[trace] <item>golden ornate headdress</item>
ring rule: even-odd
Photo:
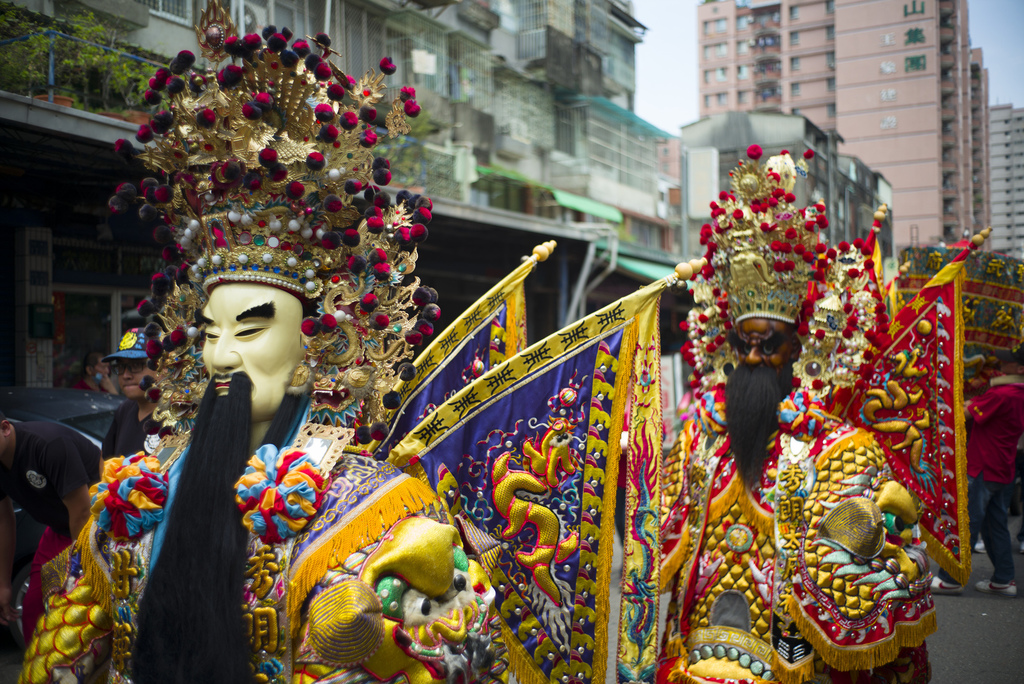
[[[731,174],[732,192],[721,192],[718,201],[711,202],[711,222],[701,228],[701,244],[706,246],[706,263],[694,288],[695,305],[682,327],[689,332],[689,341],[683,346],[683,356],[696,369],[690,386],[705,392],[725,382],[726,368],[736,364],[735,354],[725,338],[733,325],[749,317],[769,318],[795,324],[803,350],[794,368],[794,385],[825,395],[836,386],[854,386],[859,378],[857,371],[889,324],[879,288],[880,264],[876,264],[874,233],[867,241],[861,239],[831,247],[821,240],[820,230],[827,228],[826,207],[820,202],[804,208],[796,208],[793,190],[797,176],[807,176],[805,159],[794,162],[786,150],[761,164],[762,148],[753,144],[747,151],[750,161],[741,161]],[[812,159],[814,153],[807,149],[803,158]],[[876,213],[875,230],[881,224]]]
[[[395,199],[379,188],[392,180],[387,160],[374,154],[378,139],[376,104],[385,98],[384,76],[396,70],[389,58],[357,81],[332,64],[331,40],[326,34],[292,40],[290,31],[269,26],[261,35],[236,36],[230,18],[215,0],[203,12],[196,32],[202,52],[214,67],[194,71],[195,55],[185,50],[154,75],[144,99],[151,105],[166,104],[135,136],[145,147],[139,152],[130,142],[119,140],[115,149],[126,158],[136,157],[161,177],[145,179],[138,190],[128,183],[119,187],[109,206],[117,213],[141,198],[140,218],[157,224],[154,233],[171,267],[153,277],[153,297],[140,307],[143,314],[158,313],[162,326],[148,326],[151,363],[165,373],[157,416],[176,430],[187,429],[207,379],[201,366],[196,319],[210,290],[222,282],[254,282],[281,288],[302,299],[311,313],[301,325],[308,354],[293,383],[298,391],[314,393],[314,417],[333,424],[368,425],[381,415],[381,403],[389,403],[400,365],[432,330],[439,313],[435,292],[408,278],[415,268],[417,243],[425,239],[432,206],[428,199],[402,190]],[[412,88],[403,88],[384,118],[390,137],[410,131],[404,117],[419,114]]]

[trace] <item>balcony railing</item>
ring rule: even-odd
[[[952,120],[956,118],[956,110],[952,108],[941,108],[941,114],[942,120],[945,121]]]
[[[953,14],[954,8],[954,0],[939,0],[939,11],[941,17],[947,17]]]
[[[951,134],[943,134],[941,138],[942,147],[949,148],[955,146],[956,142],[956,137]]]
[[[941,165],[942,171],[944,173],[951,173],[957,171],[957,166],[956,162],[948,161],[943,161]]]
[[[953,94],[956,90],[956,86],[955,82],[952,78],[944,77],[941,81],[940,87],[942,95],[946,95]]]
[[[782,95],[773,95],[775,96],[759,97],[755,98],[755,102],[754,109],[758,111],[776,111],[781,107]]]
[[[770,85],[778,82],[781,77],[781,70],[767,70],[763,71],[755,71],[753,78],[755,85]]]
[[[752,27],[755,35],[756,36],[771,34],[777,34],[781,27],[781,23],[778,21],[770,20],[766,20],[762,22],[755,22]]]
[[[763,61],[767,59],[778,59],[781,52],[781,46],[777,44],[773,45],[768,45],[752,49],[751,51],[756,61]]]
[[[940,30],[940,42],[943,44],[949,43],[953,41],[955,37],[955,29],[946,27],[942,27]]]
[[[950,199],[955,199],[958,193],[958,189],[954,186],[942,186],[942,194],[943,198]]]
[[[942,68],[946,69],[954,67],[956,61],[954,55],[949,55],[943,54],[940,58],[940,63]]]

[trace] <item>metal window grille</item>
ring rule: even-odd
[[[588,118],[588,132],[587,136],[590,159],[593,163],[593,171],[625,185],[641,189],[648,189],[656,185],[657,173],[657,160],[655,139],[632,129],[628,123],[615,121],[602,115],[599,111],[591,109]]]
[[[431,91],[444,97],[448,97],[448,66],[447,29],[442,25],[429,20],[417,12],[403,12],[390,16],[386,21],[388,53],[398,67],[398,72],[391,80]]]
[[[384,20],[379,16],[366,11],[363,7],[347,2],[342,2],[336,15],[340,24],[340,34],[342,38],[340,44],[331,44],[342,56],[343,60],[339,66],[347,73],[357,78],[372,68],[377,68],[380,60],[385,54],[386,30]],[[399,82],[391,78],[392,83]]]
[[[145,5],[158,14],[161,15],[190,22],[192,19],[191,4],[191,0],[140,0],[141,4]]]
[[[488,113],[493,113],[494,101],[493,58],[488,48],[461,34],[449,34],[449,60],[448,64],[450,97],[452,102],[467,102],[475,109]]]
[[[576,0],[516,0],[516,8],[519,20],[519,32],[517,38],[517,51],[519,59],[530,60],[542,57],[546,54],[546,31],[549,26],[568,36],[576,36],[575,4]]]
[[[512,73],[506,73],[496,76],[495,89],[495,124],[500,133],[518,141],[548,149],[555,145],[555,124],[554,105],[552,96],[541,87]]]

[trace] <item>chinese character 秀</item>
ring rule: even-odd
[[[887,33],[881,35],[881,44],[883,47],[895,45],[895,33]]]
[[[880,124],[880,128],[884,130],[893,129],[897,128],[897,118],[894,116],[887,116],[882,118]]]
[[[926,55],[918,55],[916,56],[909,56],[905,58],[905,71],[909,72],[914,71],[922,71],[926,69]]]
[[[925,35],[923,29],[915,27],[908,30],[905,35],[905,45],[908,45],[920,43],[925,43],[926,41]]]
[[[883,74],[892,74],[896,73],[896,66],[895,62],[889,61],[883,61],[880,65],[880,72]]]
[[[881,101],[886,102],[891,102],[896,100],[897,92],[893,87],[888,89],[884,89],[880,91],[880,97]]]

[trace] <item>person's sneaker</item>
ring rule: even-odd
[[[973,548],[975,552],[980,553],[985,553],[985,544],[983,540],[979,537]]]
[[[962,585],[944,582],[940,577],[934,576],[931,583],[931,590],[933,594],[952,595],[959,595],[962,593],[963,589]]]
[[[1017,589],[1014,580],[1007,584],[994,583],[990,580],[982,580],[975,584],[976,590],[980,592],[996,594],[1008,597],[1016,597],[1017,593]]]

